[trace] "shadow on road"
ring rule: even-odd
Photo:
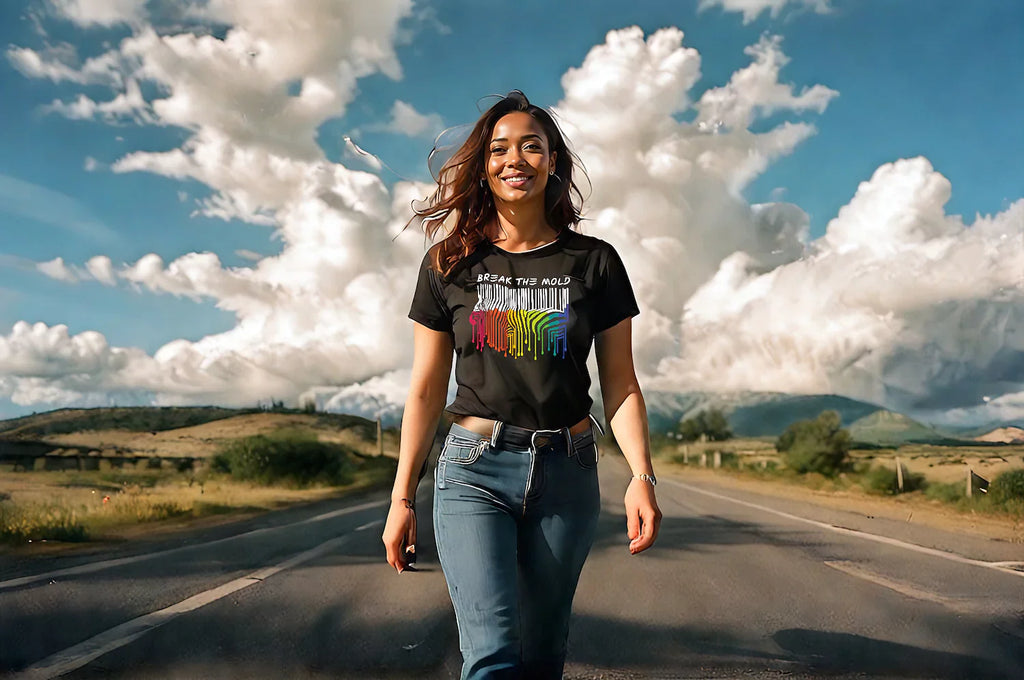
[[[570,662],[590,668],[627,670],[638,677],[679,678],[708,677],[748,677],[760,672],[796,677],[924,678],[939,680],[1007,680],[1020,677],[1021,664],[1008,669],[982,656],[943,652],[851,634],[801,629],[779,630],[766,640],[744,640],[726,631],[713,629],[647,626],[633,622],[592,616],[577,616],[570,642]],[[1008,640],[990,642],[1008,651]]]
[[[731,546],[752,544],[811,549],[827,544],[811,540],[807,532],[767,530],[765,526],[722,518],[714,515],[703,515],[686,517],[663,516],[656,544],[658,548],[645,553],[645,559],[678,561],[680,551],[701,552],[712,546]],[[606,507],[601,510],[594,550],[620,546],[624,549],[628,543],[626,532],[627,525],[625,514],[612,512]]]

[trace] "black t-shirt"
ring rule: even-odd
[[[434,330],[450,332],[456,353],[457,396],[446,408],[449,413],[479,416],[533,429],[555,429],[573,425],[587,416],[593,403],[588,391],[592,382],[586,364],[595,334],[640,313],[621,258],[608,242],[564,228],[552,242],[524,252],[508,252],[486,240],[456,267],[447,283],[430,266],[433,247],[423,256],[409,317]]]

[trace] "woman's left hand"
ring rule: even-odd
[[[662,517],[662,513],[657,504],[653,485],[644,480],[632,478],[627,488],[624,500],[627,520],[627,532],[630,540],[629,549],[631,554],[636,554],[652,546],[658,533]]]

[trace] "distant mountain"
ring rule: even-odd
[[[1024,443],[1024,429],[1014,426],[1010,426],[996,429],[974,438],[976,441],[987,442],[992,442],[1012,444]]]
[[[702,392],[676,393],[652,391],[644,393],[651,429],[655,432],[664,432],[674,428],[681,419],[691,417],[708,408],[719,408],[726,414],[733,432],[738,436],[778,436],[793,422],[815,418],[824,410],[836,410],[845,425],[879,410],[880,406],[835,395],[794,395],[760,392],[709,393]]]
[[[903,414],[881,409],[851,423],[848,429],[855,441],[883,445],[898,445],[906,443],[951,443],[961,440],[952,438]]]

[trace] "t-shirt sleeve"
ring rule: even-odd
[[[613,326],[623,320],[639,314],[639,308],[623,262],[613,247],[608,246],[604,261],[598,270],[598,279],[595,286],[596,298],[593,305],[592,332],[596,334]]]
[[[430,268],[430,252],[428,251],[421,263],[414,293],[408,317],[417,322],[434,330],[452,332],[452,320],[451,313],[447,305],[443,287],[439,273]]]

